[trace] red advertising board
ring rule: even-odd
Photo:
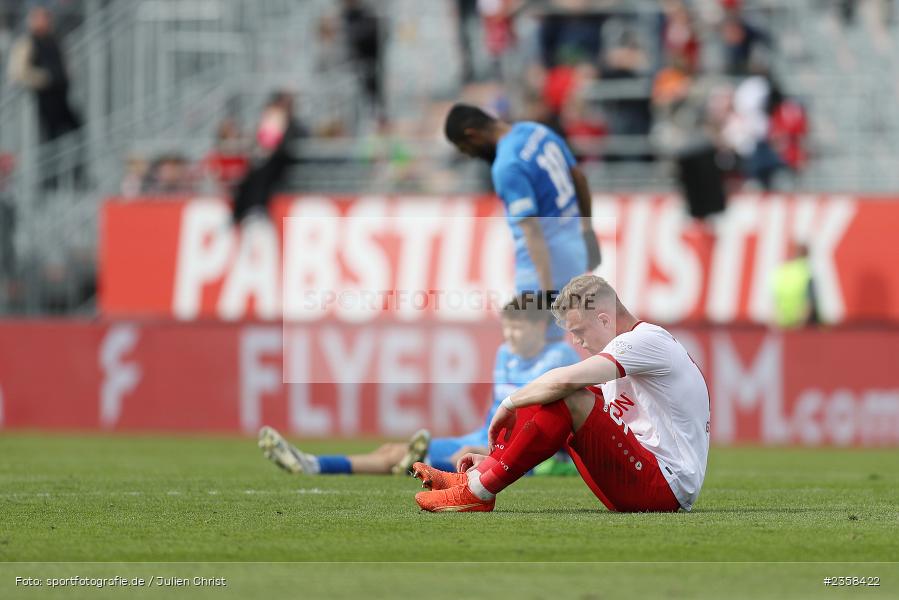
[[[404,436],[420,427],[429,427],[436,435],[459,434],[480,426],[489,399],[491,363],[499,336],[496,329],[473,323],[414,328],[394,324],[367,328],[372,351],[362,352],[333,323],[286,330],[274,324],[191,323],[119,321],[105,323],[32,321],[0,323],[0,428],[78,429],[120,431],[190,431],[254,433],[261,424],[270,424],[301,437]],[[856,446],[899,445],[899,329],[842,328],[781,333],[754,327],[684,327],[671,329],[705,372],[712,398],[711,438],[718,444],[740,443]],[[286,371],[305,367],[291,363],[304,360],[341,375],[334,384],[311,379],[285,385]],[[445,364],[460,355],[467,357],[452,383],[442,380]],[[309,350],[288,360],[284,349],[293,344]],[[376,380],[369,375],[377,371],[397,375]]]
[[[152,317],[182,320],[272,320],[297,318],[304,282],[316,282],[320,288],[504,289],[511,288],[511,242],[499,203],[493,197],[305,197],[282,197],[273,205],[271,225],[257,224],[239,231],[229,226],[229,206],[217,199],[110,201],[104,207],[100,264],[102,314],[113,318]],[[598,273],[612,281],[627,306],[643,318],[660,323],[767,323],[771,316],[770,275],[796,242],[808,244],[823,318],[832,323],[899,321],[899,249],[893,235],[899,228],[899,200],[830,195],[745,195],[732,198],[727,211],[716,221],[702,225],[687,219],[680,199],[674,196],[598,196],[594,197],[594,225],[603,244],[605,260]],[[353,320],[354,315],[336,310],[320,313],[322,319]]]

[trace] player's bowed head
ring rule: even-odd
[[[559,325],[571,334],[574,342],[592,354],[599,354],[612,339],[621,333],[630,330],[637,321],[623,305],[611,285],[604,278],[590,274],[586,274],[574,278],[562,289],[553,304],[552,311]]]
[[[444,131],[446,137],[459,151],[468,156],[485,160],[488,164],[492,164],[496,156],[496,151],[499,140],[511,128],[508,124],[493,117],[478,107],[462,103],[457,103],[451,108],[445,120]]]

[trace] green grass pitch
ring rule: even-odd
[[[0,597],[123,597],[121,589],[27,587],[15,582],[17,576],[56,576],[227,577],[229,587],[131,588],[140,597],[261,597],[263,592],[303,592],[302,597],[474,597],[469,583],[488,573],[518,598],[616,598],[640,592],[645,597],[850,597],[864,592],[857,587],[823,587],[824,576],[880,577],[880,586],[868,591],[879,597],[899,597],[899,451],[879,450],[713,448],[704,489],[692,514],[616,514],[607,512],[578,478],[527,478],[500,495],[494,514],[431,514],[419,512],[412,498],[419,487],[413,478],[361,476],[289,476],[267,462],[249,438],[74,436],[4,433],[0,445]],[[317,452],[358,451],[374,447],[369,441],[306,443],[302,448]]]

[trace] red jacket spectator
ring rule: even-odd
[[[663,35],[663,41],[666,55],[670,59],[683,66],[687,71],[694,73],[698,70],[700,57],[700,41],[691,19],[689,12],[683,3],[678,1],[671,4],[667,11]]]
[[[513,20],[513,16],[516,2],[512,0],[479,0],[478,7],[483,21],[485,44],[489,53],[495,57],[500,56],[516,43]]]
[[[774,149],[791,169],[797,170],[803,167],[807,160],[807,155],[804,145],[808,129],[807,115],[803,106],[797,102],[792,100],[782,101],[772,114],[769,123],[769,138]]]
[[[228,154],[215,149],[207,155],[204,161],[206,170],[216,181],[225,186],[231,186],[241,179],[246,173],[250,162],[244,154]]]
[[[230,118],[225,118],[220,124],[217,131],[215,146],[205,158],[203,162],[203,168],[208,173],[220,184],[228,188],[234,185],[244,177],[249,167],[249,159],[242,134],[236,122]]]

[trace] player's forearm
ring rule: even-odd
[[[551,370],[516,391],[510,396],[511,404],[518,408],[535,405],[541,405],[550,403],[566,397],[584,386],[575,384],[564,374],[564,367]]]
[[[592,199],[589,188],[589,185],[583,173],[576,167],[571,168],[571,174],[575,189],[577,201],[582,221],[582,229],[586,230],[592,227],[591,223],[592,215]]]
[[[544,242],[539,253],[540,258],[534,261],[538,272],[538,277],[542,291],[547,291],[554,290],[553,279],[549,259],[549,253]],[[532,258],[534,257],[534,253],[532,253]]]
[[[573,393],[590,385],[599,385],[620,377],[615,363],[603,355],[596,355],[588,358],[576,364],[557,368],[547,372],[513,393],[508,399],[507,408],[520,408],[525,406],[547,404],[565,398]]]
[[[581,230],[587,253],[587,270],[592,271],[600,265],[602,259],[600,248],[593,229],[592,218],[592,198],[590,194],[588,182],[583,174],[577,167],[572,167],[571,173],[575,188],[579,208],[581,216]]]
[[[539,223],[534,217],[523,220],[521,224],[524,234],[526,246],[532,261],[536,269],[541,290],[546,291],[553,289],[553,281],[550,262],[550,256],[548,248]]]

